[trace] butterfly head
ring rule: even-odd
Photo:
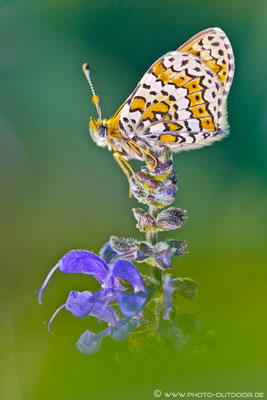
[[[107,127],[106,122],[105,120],[101,121],[102,120],[96,120],[92,118],[90,118],[89,129],[90,127],[90,133],[92,138],[96,143],[98,146],[103,147],[107,146],[108,145],[107,136]]]
[[[99,119],[97,120],[91,118],[89,123],[90,133],[92,137],[92,138],[99,146],[103,147],[107,145],[108,144],[106,134],[107,130],[107,126],[106,125],[105,120],[102,120],[101,115],[101,109],[99,103],[99,98],[96,94],[90,76],[90,71],[89,67],[87,63],[85,63],[82,67],[85,75],[90,86],[93,95],[92,97],[92,101],[96,108],[98,115]]]

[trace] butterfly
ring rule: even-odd
[[[95,104],[98,115],[98,121],[90,117],[89,128],[91,136],[98,146],[107,147],[113,151],[113,156],[130,180],[129,169],[138,181],[136,175],[127,160],[132,159],[144,160],[147,156],[153,158],[155,168],[158,160],[150,153],[165,149],[174,153],[184,150],[194,149],[211,144],[225,137],[229,132],[226,105],[227,98],[233,78],[235,65],[232,47],[225,33],[219,28],[209,28],[194,36],[176,50],[169,52],[157,60],[144,75],[133,92],[117,111],[114,116],[108,119],[102,119],[99,98],[95,93],[91,79],[88,64],[83,64],[83,70],[91,88],[93,96],[91,101]]]

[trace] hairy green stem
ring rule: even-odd
[[[155,245],[157,242],[158,236],[157,232],[151,231],[146,233],[146,238],[147,242],[153,245]],[[161,283],[162,281],[162,273],[160,269],[156,267],[152,267],[152,271],[155,279]],[[154,218],[158,217],[157,216],[158,211],[157,207],[150,206],[149,209],[150,215]]]

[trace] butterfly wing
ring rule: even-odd
[[[231,44],[225,33],[219,28],[210,28],[201,32],[194,36],[181,46],[179,47],[177,51],[184,52],[188,52],[199,57],[204,61],[206,65],[214,71],[218,77],[223,87],[223,96],[227,97],[233,80],[235,64],[234,61],[234,56]]]
[[[138,141],[153,149],[165,145],[173,151],[178,151],[185,147],[200,147],[209,141],[221,139],[217,134],[227,131],[226,113],[224,104],[231,84],[233,69],[230,65],[230,53],[225,65],[222,59],[217,57],[222,46],[226,52],[229,41],[221,39],[223,32],[218,28],[211,28],[195,36],[176,51],[168,53],[154,63],[141,80],[134,91],[127,100],[117,114],[119,128],[125,137]],[[212,49],[204,50],[207,40]],[[227,69],[217,68],[215,66],[227,65]],[[214,63],[207,57],[209,52],[209,58],[213,56]],[[214,45],[220,39],[220,46]],[[213,40],[207,39],[213,34]],[[221,72],[226,72],[226,75],[220,73]],[[214,31],[217,30],[216,37]],[[205,139],[209,139],[204,144]],[[205,61],[202,57],[206,57]]]

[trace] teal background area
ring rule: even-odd
[[[266,115],[267,108],[266,85],[266,2],[259,0],[190,1],[173,0],[161,1],[47,0],[42,2],[21,0],[17,1],[2,1],[0,7],[0,162],[1,194],[0,198],[1,308],[1,399],[18,400],[152,399],[155,388],[168,392],[261,392],[266,390],[267,363],[266,358],[266,277],[266,202],[267,198],[266,181],[267,164]],[[96,116],[88,86],[81,69],[82,62],[89,61],[96,90],[100,96],[103,116],[111,116],[130,93],[149,66],[163,54],[176,48],[198,32],[211,26],[218,26],[226,32],[232,44],[236,59],[236,73],[229,97],[228,106],[231,135],[225,140],[207,148],[175,155],[174,162],[179,184],[175,205],[187,209],[189,218],[183,228],[172,233],[172,238],[188,240],[188,254],[174,261],[174,274],[195,279],[200,283],[199,294],[193,302],[181,301],[181,309],[193,311],[199,316],[202,333],[214,331],[214,339],[204,354],[179,355],[175,358],[162,357],[156,362],[146,355],[121,367],[116,363],[114,355],[126,346],[107,338],[98,353],[92,356],[81,355],[73,345],[85,329],[98,330],[97,322],[90,318],[76,319],[65,310],[60,313],[54,323],[55,335],[50,335],[43,324],[65,300],[70,290],[96,290],[97,284],[89,277],[56,273],[44,293],[42,306],[38,305],[36,293],[49,270],[68,250],[80,248],[97,252],[111,235],[141,238],[130,208],[138,206],[134,199],[129,199],[127,181],[107,150],[96,147],[88,135],[89,116]],[[133,162],[135,170],[141,167],[139,162]]]

